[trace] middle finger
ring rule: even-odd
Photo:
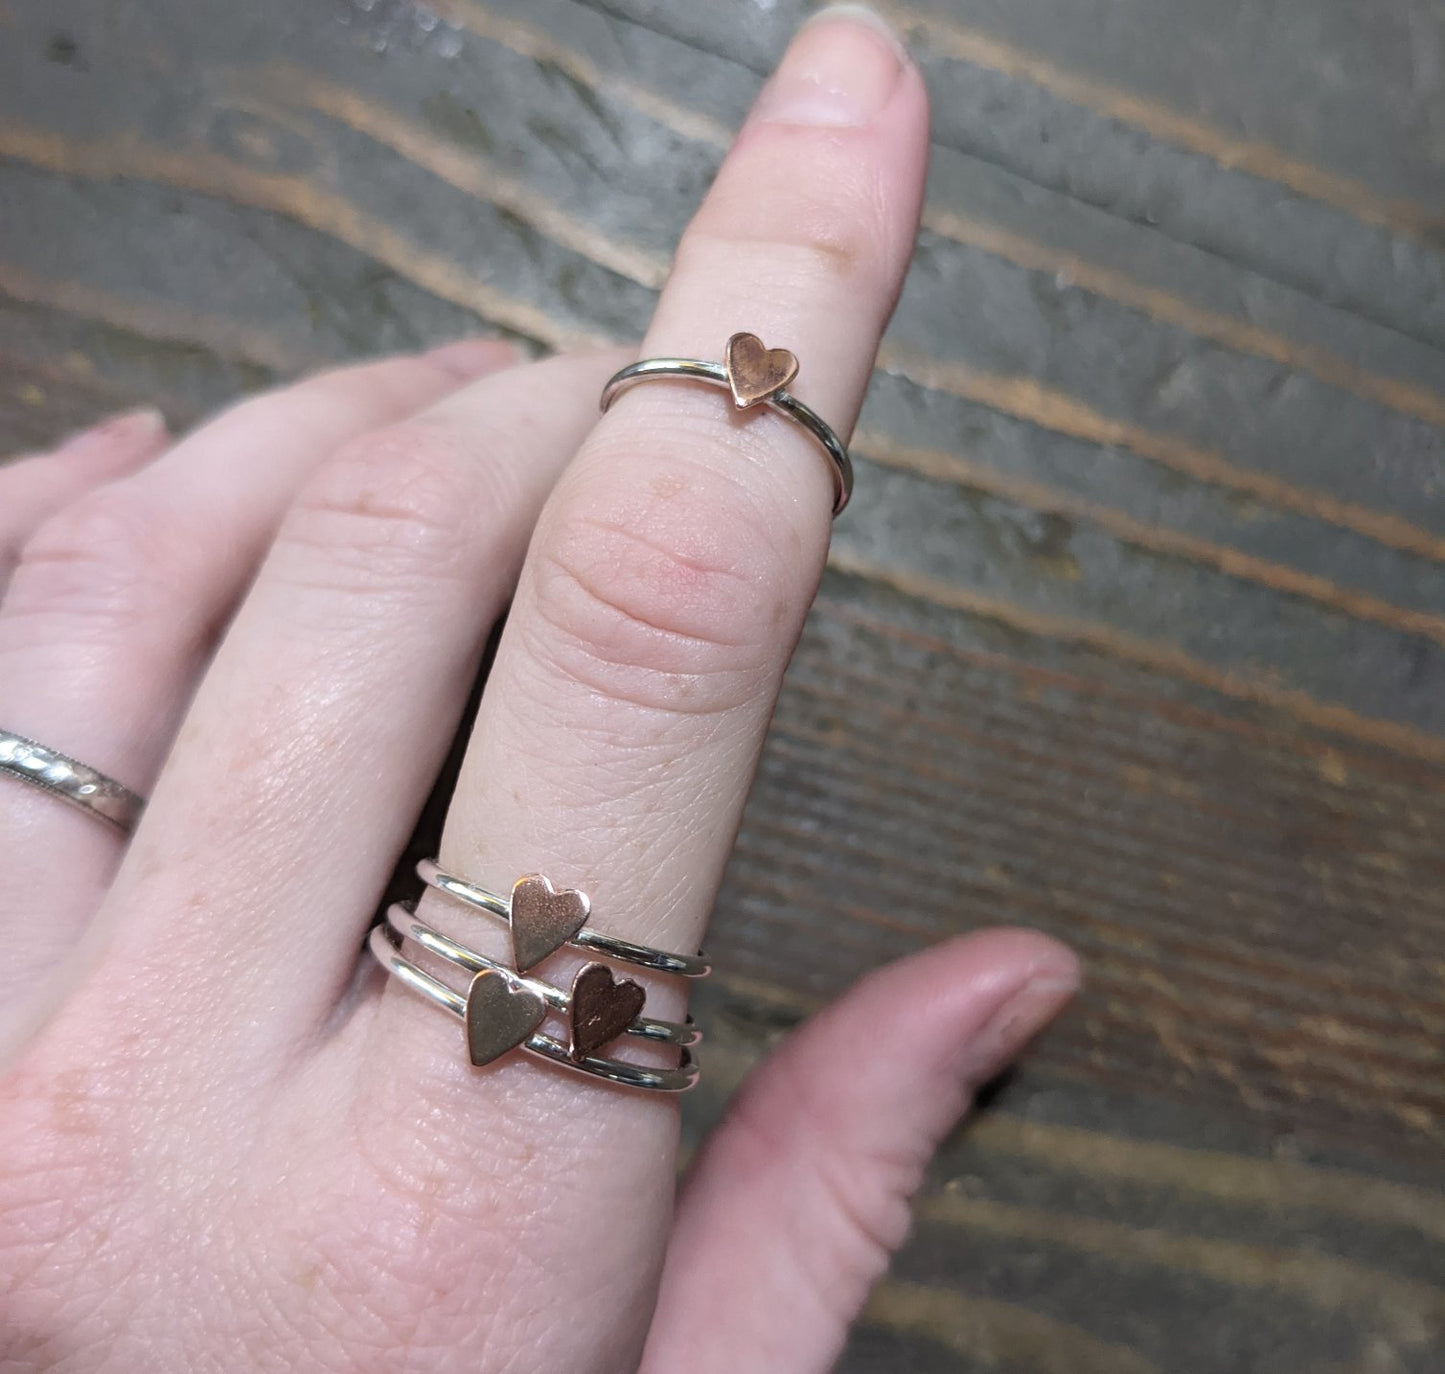
[[[725,394],[685,381],[657,381],[629,390],[599,423],[543,511],[484,699],[442,841],[442,865],[499,892],[530,871],[591,894],[594,928],[678,952],[696,949],[728,854],[781,678],[823,566],[833,502],[829,466],[810,435],[774,413],[735,415]],[[921,80],[890,37],[868,24],[831,17],[806,26],[770,82],[685,237],[643,349],[646,356],[718,357],[729,334],[748,329],[802,360],[796,393],[845,434],[851,426],[912,245],[926,154],[926,103]],[[507,1174],[511,1209],[529,1225],[507,1234],[506,1259],[555,1293],[589,1293],[589,1319],[555,1329],[539,1368],[623,1368],[648,1305],[671,1196],[675,1115],[663,1101],[611,1090],[521,1055],[478,1073],[469,1069],[456,1029],[403,986],[389,986],[369,1041],[371,1090],[357,1118],[393,1135],[407,1119],[425,1119],[433,1155],[442,1121],[461,1177],[507,1147],[530,1162]],[[484,918],[427,894],[427,921],[484,951],[497,934]],[[650,1016],[680,1011],[679,991],[645,975]],[[559,952],[543,974],[566,987],[572,957]],[[419,1151],[404,1145],[373,1152],[413,1168]],[[436,1314],[468,1290],[464,1271]]]
[[[336,996],[354,968],[358,927],[370,916],[455,732],[485,639],[500,612],[544,495],[592,420],[591,407],[555,403],[557,395],[600,384],[621,353],[569,354],[491,375],[400,421],[354,437],[321,463],[302,486],[199,687],[113,886],[70,967],[89,970],[103,951],[112,977],[127,989],[107,1016],[134,993],[151,1021],[199,1018],[182,1039],[191,1048],[227,1041],[226,1061],[245,1073],[278,1062],[334,1011]],[[136,970],[161,967],[165,977],[143,978]]]

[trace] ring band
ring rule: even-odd
[[[691,1089],[697,1082],[698,1070],[688,1046],[680,1047],[679,1065],[674,1069],[659,1069],[592,1055],[575,1059],[566,1046],[549,1036],[534,1031],[519,1042],[519,1047],[556,1065],[619,1085],[650,1091],[677,1093]],[[413,991],[467,1023],[469,998],[453,990],[404,957],[390,938],[387,924],[380,923],[372,928],[368,941],[369,950],[386,972]],[[496,972],[479,972],[473,980],[496,978]]]
[[[849,503],[853,488],[853,468],[846,448],[833,429],[818,414],[784,389],[797,373],[798,361],[787,349],[766,349],[755,335],[740,332],[728,340],[725,363],[669,357],[642,360],[621,369],[604,385],[599,406],[605,414],[618,394],[638,382],[660,378],[678,378],[705,382],[731,391],[736,408],[745,410],[761,403],[803,427],[817,439],[830,460],[834,486],[833,515],[835,519]]]
[[[117,781],[78,761],[24,736],[0,729],[0,772],[30,783],[106,822],[124,834],[129,834],[137,823],[145,804],[144,799]]]
[[[608,958],[657,972],[689,978],[706,977],[712,966],[701,950],[695,955],[675,954],[603,934],[581,925],[589,905],[582,894],[576,893],[583,914],[571,932],[540,954],[534,949],[521,948],[515,965],[519,973],[525,972],[563,943],[569,943]],[[528,933],[519,929],[513,913],[520,891],[528,895],[540,884],[546,887],[539,900],[555,900],[568,894],[555,892],[546,879],[534,874],[517,881],[510,900],[441,869],[434,860],[424,859],[417,864],[416,873],[427,885],[471,907],[506,921],[512,926],[514,949]]]
[[[552,1009],[567,1012],[570,1005],[568,994],[553,985],[535,978],[525,978],[505,966],[455,941],[421,921],[407,902],[396,902],[387,909],[387,923],[396,934],[471,973],[488,971],[499,973],[514,984],[533,989]],[[638,1038],[685,1047],[700,1043],[701,1033],[690,1017],[684,1023],[637,1017],[624,1033]]]

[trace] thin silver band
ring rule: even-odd
[[[800,424],[818,440],[830,460],[834,482],[833,517],[837,517],[849,502],[853,488],[853,469],[847,450],[832,428],[812,409],[785,390],[780,390],[767,397],[764,403],[780,414]],[[601,394],[600,410],[606,412],[617,395],[636,382],[658,378],[677,378],[706,382],[729,391],[731,384],[728,371],[723,364],[703,360],[679,358],[656,358],[643,360],[623,368],[608,381]]]
[[[539,979],[521,976],[504,964],[489,958],[451,939],[420,920],[410,908],[409,903],[399,902],[388,907],[387,924],[400,936],[471,973],[486,971],[499,973],[515,986],[528,988],[540,995],[547,1004],[556,1010],[565,1012],[569,1006],[569,996],[560,989]],[[639,1038],[682,1046],[694,1046],[701,1040],[701,1033],[690,1018],[684,1023],[640,1017],[634,1020],[626,1033]]]
[[[30,783],[106,822],[123,834],[129,834],[137,822],[145,805],[144,799],[115,780],[76,760],[26,737],[0,729],[0,772]]]
[[[550,1036],[534,1033],[522,1043],[521,1048],[558,1066],[627,1087],[670,1093],[684,1092],[696,1085],[698,1070],[687,1046],[681,1047],[678,1067],[674,1069],[657,1069],[597,1056],[574,1060],[565,1045]],[[385,971],[408,988],[465,1022],[466,998],[427,973],[404,957],[392,942],[385,923],[372,928],[368,941],[369,950]]]
[[[706,977],[712,965],[701,950],[696,956],[670,953],[602,934],[585,927],[575,933],[569,943],[595,952],[605,957],[654,971],[690,978]],[[508,899],[440,869],[433,860],[425,859],[416,865],[416,873],[429,886],[472,907],[507,921],[511,919],[511,907]]]

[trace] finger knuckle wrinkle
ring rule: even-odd
[[[733,225],[716,232],[694,232],[678,250],[676,271],[697,274],[717,271],[719,263],[737,263],[739,273],[745,264],[753,264],[749,274],[756,279],[761,271],[768,281],[787,285],[787,294],[812,293],[827,286],[866,289],[876,252],[874,236],[857,221],[845,222],[834,215],[799,216],[784,226]]]
[[[19,1071],[6,1082],[0,1108],[6,1125],[0,1133],[0,1266],[12,1273],[25,1267],[27,1254],[56,1268],[55,1244],[101,1226],[122,1195],[128,1179],[111,1143],[84,1073],[68,1070],[55,1074]]]
[[[540,552],[533,582],[549,659],[565,674],[604,694],[677,710],[707,712],[727,708],[748,696],[769,658],[768,587],[775,579],[766,556],[747,557],[747,539],[731,548],[721,533],[727,522],[653,520],[646,510],[617,517],[585,517],[568,520]]]
[[[680,261],[693,254],[714,259],[719,244],[746,254],[755,272],[759,261],[786,269],[804,265],[820,280],[839,279],[849,285],[868,280],[881,269],[889,236],[889,214],[876,167],[859,161],[855,149],[829,135],[777,126],[765,126],[764,138],[794,142],[801,136],[810,139],[808,149],[783,149],[780,156],[753,157],[749,176],[734,176],[730,168],[680,247]]]
[[[297,499],[282,534],[287,541],[324,555],[327,561],[379,578],[418,573],[441,575],[456,571],[469,546],[479,497],[468,475],[470,460],[455,437],[438,425],[414,422],[374,432],[351,442],[321,469]]]
[[[800,1273],[826,1309],[841,1320],[849,1321],[871,1285],[886,1269],[892,1254],[905,1236],[910,1215],[906,1199],[881,1189],[871,1176],[869,1161],[855,1157],[820,1125],[820,1116],[809,1109],[810,1092],[806,1085],[795,1087],[786,1073],[773,1086],[788,1093],[796,1105],[792,1116],[780,1111],[777,1092],[759,1093],[745,1088],[734,1103],[725,1125],[732,1172],[742,1181],[789,1164],[805,1154],[811,1161],[807,1176],[808,1191],[800,1197],[797,1223],[779,1237],[794,1251]],[[777,1075],[780,1065],[775,1063],[765,1071]]]
[[[841,1235],[851,1242],[838,1252],[851,1256],[856,1273],[869,1281],[885,1268],[890,1256],[905,1239],[911,1218],[910,1199],[921,1181],[923,1165],[917,1150],[900,1143],[895,1149],[878,1140],[863,1141],[835,1114],[833,1102],[819,1092],[816,1082],[798,1073],[795,1066],[781,1061],[774,1062],[775,1089],[793,1104],[804,1139],[816,1146],[808,1152],[814,1163],[813,1175],[823,1204]],[[754,1131],[760,1131],[758,1101],[743,1103]]]
[[[863,1159],[843,1160],[835,1157],[830,1165],[823,1165],[818,1174],[820,1184],[831,1200],[840,1228],[853,1239],[851,1252],[857,1275],[867,1283],[884,1273],[892,1254],[906,1238],[911,1218],[910,1198],[913,1187],[899,1187],[887,1161]]]
[[[504,1288],[517,1257],[526,1247],[525,1226],[505,1179],[483,1171],[458,1190],[455,1178],[440,1168],[411,1169],[370,1156],[362,1158],[353,1196],[329,1200],[324,1220],[305,1244],[309,1285],[327,1292],[329,1303],[308,1305],[347,1314],[348,1329],[335,1333],[345,1345],[368,1332],[379,1348],[406,1349],[429,1327],[431,1340],[469,1338],[476,1325],[475,1292]],[[494,1243],[478,1251],[476,1235],[485,1233]],[[388,1283],[379,1289],[374,1278],[379,1271],[387,1273]],[[367,1198],[367,1205],[358,1211],[354,1199],[358,1192]]]
[[[129,625],[166,607],[184,582],[185,565],[192,547],[187,539],[177,537],[155,504],[137,499],[123,484],[89,493],[43,522],[23,547],[9,593],[7,609],[24,613],[39,611],[83,618],[95,626],[107,624]]]

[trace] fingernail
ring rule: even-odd
[[[883,18],[864,5],[833,5],[812,16],[801,28],[754,106],[752,119],[760,122],[857,128],[871,122],[888,103],[906,66],[906,52]]]
[[[501,340],[487,339],[465,339],[433,348],[422,355],[426,360],[463,380],[472,380],[517,364],[522,360],[523,354],[515,345]]]
[[[814,24],[839,19],[849,20],[870,26],[888,42],[901,62],[908,62],[906,47],[891,24],[878,10],[866,3],[835,3],[821,6],[808,17],[800,28]]]
[[[973,1038],[965,1055],[963,1077],[972,1089],[982,1085],[1002,1072],[1019,1054],[1063,1009],[1081,985],[1078,964],[1060,961],[1034,972],[1026,983],[1013,994]]]
[[[146,407],[110,416],[96,424],[67,436],[53,451],[59,455],[103,441],[112,445],[132,446],[159,439],[167,433],[166,421],[162,413],[154,407]]]

